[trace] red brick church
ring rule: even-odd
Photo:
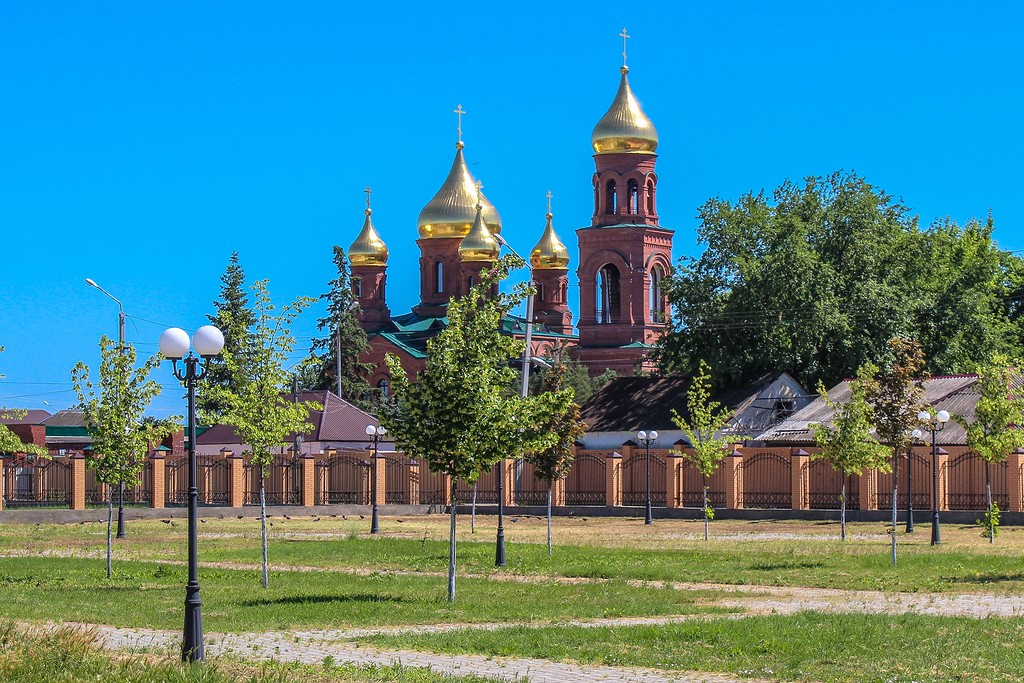
[[[554,229],[549,205],[546,227],[528,257],[536,287],[532,354],[542,356],[550,354],[556,346],[564,346],[595,375],[609,368],[627,377],[651,367],[646,355],[669,323],[669,311],[660,284],[671,266],[673,231],[661,227],[657,210],[657,131],[633,95],[624,64],[618,89],[610,107],[592,131],[592,143],[596,168],[592,178],[595,208],[589,226],[577,230],[579,262],[576,272],[580,294],[580,315],[574,332],[567,296],[570,256]],[[352,279],[362,309],[361,322],[370,339],[371,351],[364,360],[376,365],[370,383],[386,391],[388,380],[384,357],[389,352],[399,357],[407,371],[414,374],[425,366],[426,342],[447,326],[446,307],[451,298],[465,294],[498,256],[502,223],[498,211],[479,190],[465,160],[460,126],[454,161],[437,194],[421,209],[418,219],[420,258],[420,302],[408,313],[393,316],[386,301],[388,249],[374,228],[368,201],[363,228],[349,249]],[[505,333],[520,337],[525,335],[525,319],[509,315],[503,323]]]

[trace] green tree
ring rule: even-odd
[[[26,444],[13,432],[5,425],[0,424],[0,454],[25,453],[40,456],[48,456],[48,451],[44,448],[34,444]],[[26,411],[0,406],[0,418],[7,419],[18,419],[25,416]],[[4,347],[0,345],[0,353],[4,353]],[[0,372],[0,381],[6,376]]]
[[[317,377],[312,388],[321,389],[333,389],[338,396],[360,407],[368,407],[371,388],[365,376],[374,368],[371,364],[360,362],[360,357],[370,350],[366,333],[359,323],[359,304],[354,292],[348,263],[344,250],[339,246],[334,246],[334,261],[337,271],[337,277],[329,282],[330,290],[319,297],[327,303],[327,315],[317,321],[317,329],[326,335],[313,340],[311,350],[319,360]],[[340,375],[338,370],[340,349]]]
[[[492,469],[507,454],[544,448],[543,437],[532,443],[527,442],[532,433],[520,428],[531,414],[527,408],[531,401],[507,390],[515,375],[510,363],[522,354],[524,343],[501,333],[501,320],[529,291],[525,284],[515,284],[511,293],[491,295],[492,285],[507,277],[510,268],[523,266],[523,261],[513,256],[505,256],[496,263],[465,296],[451,300],[447,310],[449,324],[438,336],[428,342],[425,368],[411,382],[394,354],[386,357],[397,407],[396,412],[380,416],[401,449],[419,459],[426,461],[431,471],[446,474],[451,478],[450,537],[448,584],[448,601],[455,601],[457,487],[459,480],[474,484],[481,473]]]
[[[547,510],[547,547],[549,556],[552,551],[551,523],[552,515],[552,487],[554,481],[564,478],[572,467],[576,442],[585,431],[585,426],[580,417],[580,406],[575,400],[574,389],[564,386],[566,369],[564,364],[557,363],[544,372],[540,391],[530,408],[531,416],[527,419],[528,428],[534,433],[526,435],[529,442],[542,443],[542,448],[525,452],[525,459],[535,466],[535,477],[548,483]],[[545,436],[553,437],[543,443]]]
[[[1021,377],[1005,355],[996,353],[990,361],[978,368],[978,398],[973,417],[955,415],[954,419],[964,426],[967,434],[967,447],[985,462],[985,484],[987,508],[987,529],[990,543],[994,542],[995,528],[990,473],[991,464],[1004,462],[1011,453],[1024,446],[1024,432],[1018,427],[1024,424],[1024,396],[1020,395]]]
[[[848,474],[861,475],[864,470],[875,469],[884,472],[892,471],[888,460],[889,449],[877,442],[871,435],[873,428],[873,411],[865,396],[865,385],[871,381],[871,366],[864,366],[859,376],[849,383],[850,397],[845,403],[837,404],[830,397],[824,384],[819,383],[818,392],[833,413],[832,424],[811,424],[819,451],[811,458],[826,460],[841,476],[840,502],[841,506],[840,522],[841,540],[846,541],[846,479]]]
[[[96,480],[114,487],[123,484],[127,487],[138,486],[150,443],[158,442],[178,427],[175,421],[153,421],[144,419],[144,413],[152,401],[161,391],[161,386],[149,376],[159,366],[160,356],[154,356],[136,367],[136,353],[132,344],[121,347],[105,336],[100,339],[101,361],[98,374],[98,385],[94,385],[87,365],[80,361],[72,369],[72,380],[84,418],[85,424],[92,438],[92,453],[85,463],[95,470]],[[111,532],[113,512],[112,495],[108,497],[107,543],[107,576],[111,576]]]
[[[217,313],[207,316],[211,323],[222,331],[225,339],[224,354],[210,360],[207,373],[197,394],[197,408],[211,423],[219,417],[225,408],[221,397],[226,393],[218,391],[211,391],[212,387],[234,389],[233,379],[225,359],[228,352],[238,359],[250,345],[250,329],[256,320],[249,306],[249,300],[245,288],[245,274],[238,257],[238,252],[232,252],[225,272],[221,277],[220,299],[213,302]]]
[[[912,431],[919,423],[917,416],[921,409],[924,393],[923,382],[929,377],[925,371],[925,359],[919,341],[893,337],[887,344],[889,352],[886,364],[881,368],[869,363],[858,375],[867,378],[863,384],[865,397],[872,409],[876,435],[880,441],[892,450],[893,467],[891,559],[895,567],[897,559],[896,540],[898,479],[898,460],[901,450],[909,452],[912,442]]]
[[[215,405],[222,406],[221,421],[234,427],[244,445],[243,455],[249,455],[252,463],[260,468],[260,505],[262,568],[262,586],[268,587],[268,565],[265,480],[268,468],[273,461],[275,448],[281,448],[291,434],[310,432],[313,427],[308,422],[309,411],[321,409],[316,402],[294,402],[283,395],[290,390],[291,374],[283,367],[288,355],[295,347],[291,326],[298,315],[315,300],[308,297],[300,297],[278,310],[272,302],[266,279],[254,283],[252,289],[254,297],[253,326],[244,336],[245,344],[241,348],[229,349],[225,346],[222,355],[232,385],[212,385],[206,389],[214,394]],[[236,322],[227,314],[226,322],[230,325]]]
[[[701,473],[704,516],[704,541],[709,540],[709,524],[714,515],[708,499],[708,480],[719,467],[730,444],[742,441],[742,436],[723,434],[723,429],[731,423],[734,411],[724,408],[720,402],[711,400],[711,368],[701,360],[698,374],[694,378],[687,395],[688,416],[685,420],[676,410],[672,409],[672,420],[686,436],[692,452],[672,451],[691,463]]]
[[[992,238],[993,224],[970,221],[963,229],[946,220],[922,231],[905,205],[854,174],[838,172],[826,177],[809,177],[802,183],[785,182],[769,196],[764,192],[744,195],[735,204],[715,197],[700,209],[699,239],[708,245],[700,258],[683,258],[664,284],[673,312],[673,330],[661,338],[658,353],[663,370],[693,373],[703,358],[714,367],[716,379],[731,384],[752,380],[768,372],[787,371],[807,386],[833,385],[868,362],[883,365],[888,354],[886,343],[892,337],[918,338],[923,342],[930,371],[938,373],[966,372],[998,350],[1018,354],[1024,334],[1021,317],[1012,294],[1021,292],[1023,261],[1019,256],[999,250]]]

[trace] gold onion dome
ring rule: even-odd
[[[372,223],[371,216],[372,212],[369,207],[365,211],[365,220],[361,231],[350,247],[348,255],[350,264],[357,266],[381,266],[386,265],[389,255],[388,249],[377,233]]]
[[[476,215],[471,229],[460,243],[459,252],[460,259],[464,262],[494,262],[499,256],[500,246],[485,223],[483,203],[476,205]]]
[[[470,231],[476,217],[477,193],[475,182],[469,172],[465,162],[462,150],[464,146],[461,141],[456,144],[457,151],[452,167],[445,181],[436,194],[421,211],[418,218],[418,230],[421,238],[465,237]],[[483,222],[491,233],[498,234],[501,230],[501,219],[495,208],[485,197],[481,197]]]
[[[620,153],[653,153],[658,145],[658,134],[652,122],[643,112],[630,87],[627,76],[628,67],[622,66],[620,70],[622,75],[619,87],[612,105],[595,127],[592,136],[592,146],[597,154]]]
[[[567,268],[569,261],[569,252],[557,236],[553,228],[552,220],[553,214],[549,211],[546,215],[547,223],[543,234],[540,240],[530,253],[530,261],[532,268],[536,270],[563,269]]]

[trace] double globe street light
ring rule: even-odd
[[[932,497],[932,524],[931,545],[940,544],[939,510],[939,495],[938,478],[936,432],[941,431],[950,418],[950,413],[943,409],[932,415],[928,410],[922,410],[917,417],[927,431],[931,431],[933,488]]]
[[[377,490],[378,450],[380,438],[387,433],[385,427],[374,425],[367,425],[365,429],[365,433],[372,438],[373,448],[373,458],[371,462],[371,488],[372,502],[371,525],[370,534],[379,534],[379,523],[377,495]]]
[[[637,436],[639,443],[645,447],[646,483],[646,510],[645,525],[653,525],[651,495],[650,447],[657,441],[659,435],[656,430],[647,431],[641,430],[637,432]]]
[[[210,360],[220,354],[224,344],[224,336],[216,326],[206,325],[197,329],[191,340],[191,346],[196,353],[190,352],[190,342],[188,334],[180,328],[169,328],[159,338],[159,351],[172,362],[174,377],[185,383],[187,390],[188,521],[188,581],[186,585],[185,614],[182,647],[182,661],[202,661],[205,657],[203,638],[200,589],[198,579],[197,538],[197,518],[198,492],[197,488],[195,394],[196,382],[206,376]],[[179,360],[183,365],[179,369]]]

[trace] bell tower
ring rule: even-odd
[[[576,357],[595,375],[610,368],[622,375],[633,375],[637,369],[653,369],[653,364],[646,360],[650,349],[666,329],[670,314],[662,288],[662,281],[671,268],[672,230],[661,227],[657,211],[656,150],[659,142],[656,128],[641,108],[630,87],[624,49],[619,88],[609,109],[594,128],[592,140],[596,170],[593,176],[594,212],[590,226],[577,230],[580,264],[577,271],[580,287],[579,344]],[[621,36],[628,39],[624,29]]]
[[[364,330],[369,333],[380,331],[385,327],[390,319],[390,312],[386,303],[386,273],[389,254],[388,249],[375,230],[371,217],[370,198],[371,190],[368,186],[365,190],[367,196],[364,223],[359,234],[349,249],[350,270],[352,285],[360,307],[360,323]]]

